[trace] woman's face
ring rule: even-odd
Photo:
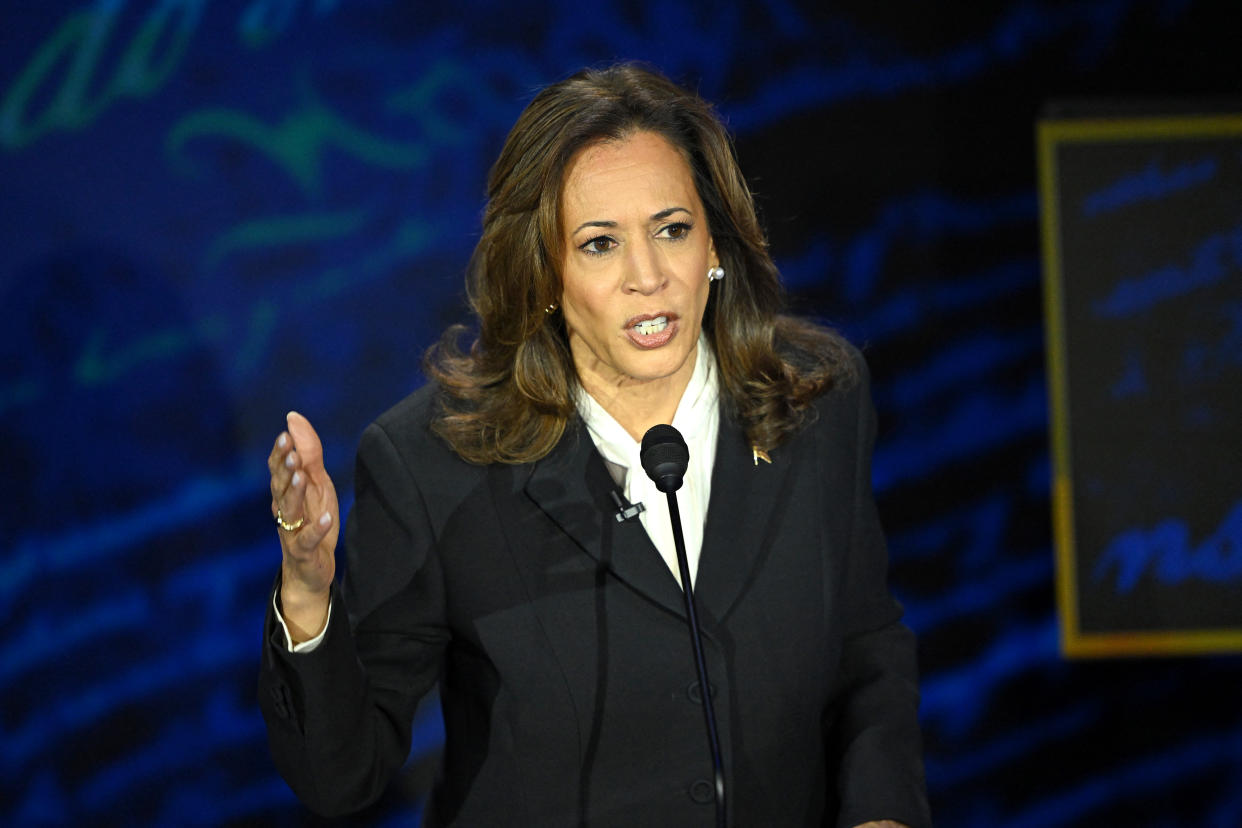
[[[570,163],[562,194],[561,212],[565,246],[561,305],[577,373],[588,391],[647,383],[654,392],[665,380],[684,388],[694,367],[694,355],[709,292],[708,267],[718,264],[705,213],[685,159],[663,136],[649,132],[639,132],[619,141],[602,142],[582,149]]]

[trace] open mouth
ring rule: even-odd
[[[633,326],[633,330],[641,336],[649,336],[663,332],[668,326],[668,316],[659,316],[652,319],[644,320]]]
[[[657,315],[648,314],[636,315],[627,320],[625,333],[632,344],[643,350],[652,350],[664,347],[676,336],[681,323],[678,315],[670,311],[666,311]]]

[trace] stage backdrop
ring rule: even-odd
[[[27,826],[71,824],[300,824],[309,818],[272,769],[254,696],[263,609],[279,561],[263,462],[289,408],[307,413],[326,440],[328,465],[348,507],[353,449],[365,424],[420,383],[419,355],[445,324],[463,318],[461,276],[477,233],[487,167],[532,90],[583,65],[625,58],[646,59],[715,100],[731,128],[796,308],[840,327],[871,360],[881,421],[874,479],[890,538],[894,586],[921,641],[928,780],[938,823],[945,826],[1242,825],[1242,664],[1230,657],[1068,663],[1059,658],[1055,607],[1033,124],[1048,98],[1196,97],[1237,93],[1242,56],[1228,4],[1202,0],[764,3],[427,3],[354,0],[51,0],[7,5],[0,15],[0,462],[0,823]],[[433,704],[420,716],[408,771],[360,824],[412,824],[433,767],[440,728]],[[1237,257],[1222,278],[1239,279]]]

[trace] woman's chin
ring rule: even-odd
[[[633,355],[621,366],[622,372],[633,383],[647,383],[667,380],[675,376],[684,369],[693,367],[690,349],[667,347],[656,349]]]

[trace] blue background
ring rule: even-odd
[[[533,90],[591,62],[644,58],[716,102],[732,131],[796,308],[838,326],[869,355],[881,421],[874,480],[892,546],[893,584],[921,641],[928,781],[940,826],[1242,825],[1242,664],[1234,657],[1067,663],[1057,656],[1033,123],[1047,99],[1236,95],[1242,71],[1241,32],[1223,3],[1184,0],[1022,1],[969,4],[910,2],[643,4],[412,3],[357,0],[100,0],[8,4],[0,14],[0,462],[0,824],[297,823],[312,821],[272,769],[254,696],[263,609],[280,554],[269,514],[265,458],[289,408],[306,412],[325,438],[328,465],[348,506],[353,449],[365,423],[421,383],[419,356],[446,323],[462,319],[462,272],[478,231],[487,168]],[[409,769],[361,823],[411,824],[439,734],[434,708],[420,716]]]

